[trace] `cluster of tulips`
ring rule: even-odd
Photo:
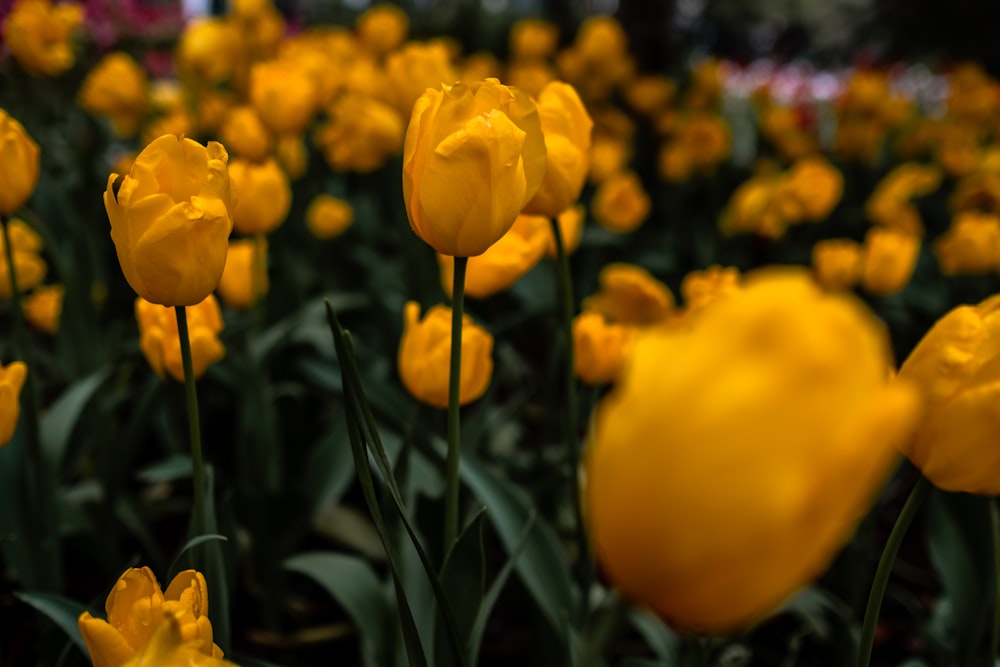
[[[636,71],[624,29],[610,17],[590,17],[563,49],[555,26],[537,19],[520,20],[511,31],[509,63],[485,53],[463,55],[450,40],[408,41],[408,15],[393,5],[376,6],[360,15],[354,27],[310,26],[294,32],[268,0],[236,0],[227,15],[191,21],[177,38],[171,77],[153,78],[134,52],[114,51],[95,56],[73,96],[108,137],[109,151],[92,159],[107,165],[101,242],[114,251],[123,281],[134,290],[134,341],[156,376],[184,383],[190,429],[192,496],[190,560],[164,591],[149,567],[129,567],[111,587],[104,620],[83,610],[75,634],[96,666],[227,665],[208,611],[228,608],[225,571],[206,579],[220,548],[212,506],[224,494],[208,480],[195,382],[226,357],[225,328],[243,310],[263,319],[279,265],[269,254],[281,225],[301,225],[316,243],[347,243],[355,219],[354,176],[392,172],[412,233],[406,242],[429,246],[441,294],[435,303],[411,294],[396,314],[402,333],[394,343],[397,382],[419,403],[447,412],[440,465],[443,524],[422,531],[444,537],[440,563],[430,563],[390,467],[380,468],[384,497],[376,495],[368,456],[380,466],[385,456],[355,363],[353,342],[327,302],[341,374],[337,397],[365,498],[389,566],[406,658],[414,665],[427,664],[428,640],[449,664],[474,664],[481,637],[445,584],[470,563],[456,560],[468,546],[462,406],[495,400],[490,383],[505,361],[489,312],[548,259],[557,310],[532,340],[561,378],[548,407],[559,420],[561,465],[572,478],[561,504],[572,512],[563,568],[578,575],[570,606],[554,613],[603,642],[610,635],[594,621],[594,597],[604,592],[691,636],[733,633],[762,623],[826,570],[866,516],[904,454],[922,474],[896,526],[904,531],[929,487],[988,496],[1000,494],[1000,375],[1000,284],[1000,84],[972,64],[953,69],[946,107],[933,113],[894,91],[888,71],[854,71],[833,102],[777,100],[764,87],[743,101],[758,144],[750,161],[734,156],[734,112],[726,93],[727,64],[708,59],[692,68],[682,82]],[[51,225],[31,212],[44,154],[21,119],[0,108],[0,297],[8,300],[13,334],[0,375],[0,444],[22,438],[26,513],[37,525],[28,539],[39,562],[60,560],[38,420],[48,406],[39,404],[32,340],[58,332],[66,288],[50,279],[45,247]],[[36,79],[58,79],[77,66],[84,10],[79,4],[18,0],[3,21],[6,66]],[[407,529],[437,597],[438,639],[421,636],[397,564],[399,540],[381,516],[392,509]],[[894,317],[926,283],[941,296],[914,349],[900,349]],[[894,540],[879,565],[862,631],[858,664],[867,664],[880,603],[899,542]],[[504,538],[513,565],[520,549],[508,532]],[[580,384],[595,387],[593,405],[581,400]],[[582,665],[607,648],[595,639]],[[982,609],[998,603],[988,591]]]

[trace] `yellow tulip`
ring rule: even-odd
[[[296,180],[303,176],[308,168],[308,150],[302,137],[298,135],[286,135],[279,138],[275,150],[275,156],[290,180]]]
[[[202,18],[188,23],[178,42],[175,53],[175,59],[178,72],[181,78],[192,82],[198,86],[222,83],[236,78],[243,64],[242,39],[238,26],[233,22],[220,18]]]
[[[403,120],[395,108],[372,97],[361,93],[349,92],[340,96],[327,110],[329,121],[316,131],[316,143],[323,152],[327,162],[334,170],[343,171],[370,172],[382,166],[390,157],[399,153],[402,149],[404,131]]]
[[[890,296],[903,290],[909,282],[915,267],[920,248],[920,238],[914,235],[897,229],[885,228],[872,228],[866,235],[862,251],[861,284],[866,291],[877,296]]]
[[[669,288],[641,267],[622,263],[614,263],[606,266],[601,270],[599,278],[601,288],[598,293],[585,299],[582,304],[583,310],[602,313],[609,321],[638,326],[646,326],[663,322],[673,313],[674,300]]]
[[[1000,217],[994,214],[980,213],[973,210],[957,213],[948,231],[934,242],[934,249],[943,275],[970,274],[986,274],[996,271],[1000,264]]]
[[[651,212],[651,202],[637,174],[631,171],[623,171],[607,177],[599,186],[590,205],[595,219],[602,227],[617,233],[627,233],[635,230],[645,222]]]
[[[87,75],[82,84],[78,96],[80,107],[93,114],[110,118],[115,134],[124,137],[133,136],[146,110],[148,101],[148,84],[145,72],[136,60],[125,52],[113,52],[104,56]]]
[[[153,304],[139,297],[135,304],[135,313],[140,335],[140,348],[153,370],[163,379],[168,374],[179,382],[184,382],[184,373],[176,315],[173,308]],[[211,294],[200,303],[186,307],[189,340],[191,348],[193,372],[196,379],[203,376],[209,366],[221,360],[225,354],[225,349],[217,336],[223,327],[221,311],[215,296]]]
[[[228,168],[232,191],[233,205],[232,215],[234,229],[243,235],[254,235],[270,233],[285,221],[290,207],[292,194],[288,177],[274,158],[271,158],[260,164],[238,159],[231,160]]]
[[[555,69],[545,61],[532,60],[528,61],[516,61],[508,66],[505,79],[507,84],[518,88],[534,98],[538,96],[545,87],[556,79]]]
[[[698,311],[715,302],[741,289],[741,276],[739,270],[734,267],[723,267],[714,265],[702,271],[693,271],[685,276],[681,285],[681,293],[684,303],[685,313],[689,314]]]
[[[414,103],[429,89],[440,91],[444,85],[450,86],[457,81],[457,75],[451,64],[447,47],[443,42],[436,41],[426,43],[410,42],[394,53],[390,54],[386,60],[385,69],[388,85],[386,93],[400,115],[405,118],[410,117],[414,110]]]
[[[591,385],[605,384],[615,381],[619,376],[626,362],[627,355],[638,331],[634,326],[608,322],[603,315],[595,312],[582,312],[573,321],[574,368],[575,374],[585,383]]]
[[[946,490],[991,495],[1000,494],[1000,450],[995,446],[1000,400],[1000,375],[997,364],[1000,347],[1000,296],[994,296],[975,306],[965,305],[957,307],[938,320],[913,350],[900,369],[898,379],[915,383],[923,393],[925,406],[915,437],[903,444],[903,451],[934,485]]]
[[[292,60],[276,60],[256,63],[250,71],[250,100],[261,118],[270,129],[279,135],[300,134],[310,122],[319,104],[318,87],[308,71],[300,67]]]
[[[9,215],[24,205],[35,189],[39,173],[39,147],[18,121],[8,115],[4,109],[0,108],[0,184],[0,215]]]
[[[10,11],[3,25],[3,37],[14,59],[30,74],[53,77],[61,74],[72,67],[75,61],[72,39],[84,16],[83,6],[78,4],[65,4],[53,5],[50,0],[18,0]]]
[[[557,221],[565,253],[572,254],[579,246],[585,221],[585,208],[581,205],[576,205],[565,210],[558,216]],[[550,233],[546,249],[546,256],[552,260],[558,256],[554,236]]]
[[[448,408],[449,378],[451,343],[451,309],[440,305],[432,307],[421,320],[419,304],[411,301],[406,304],[404,311],[404,328],[398,355],[398,366],[401,379],[408,391],[421,402],[443,409]],[[471,318],[464,316],[462,331],[462,360],[460,380],[460,406],[482,397],[488,387],[493,371],[492,349],[494,340],[489,333],[472,322]]]
[[[267,267],[267,240],[262,236],[231,241],[224,271],[217,290],[224,303],[232,309],[246,309],[251,307],[268,292],[269,285]]]
[[[823,571],[863,517],[897,459],[896,447],[911,434],[920,408],[917,393],[905,383],[887,384],[890,349],[883,327],[859,302],[847,296],[822,292],[804,271],[747,276],[744,289],[702,311],[689,327],[655,327],[639,333],[622,376],[596,410],[585,464],[584,510],[595,553],[612,586],[677,626],[702,633],[729,632],[759,621]]]
[[[358,17],[356,28],[358,38],[362,45],[374,56],[379,58],[392,51],[402,44],[405,39],[409,29],[409,20],[407,14],[397,6],[389,4],[379,4],[368,9]]]
[[[230,662],[214,655],[207,655],[199,651],[200,641],[190,639],[184,636],[183,613],[178,611],[165,611],[161,622],[153,621],[156,628],[146,646],[135,653],[133,657],[126,662],[122,667],[146,667],[152,665],[163,667],[236,667],[235,663]]]
[[[818,222],[826,218],[840,200],[843,192],[843,177],[839,170],[822,157],[816,156],[807,156],[797,160],[782,177],[778,187],[777,197],[789,197],[794,199],[794,207],[788,216],[797,222],[802,221]]]
[[[590,152],[590,166],[588,176],[588,181],[595,184],[603,182],[612,176],[624,170],[627,163],[631,157],[631,148],[626,142],[619,138],[608,136],[597,135],[593,139]]]
[[[468,258],[481,254],[507,232],[522,209],[538,190],[546,170],[545,144],[536,107],[529,97],[517,89],[501,85],[497,79],[488,79],[478,84],[447,86],[442,90],[428,90],[415,104],[405,139],[403,163],[403,192],[410,224],[414,232],[441,254]]]
[[[111,226],[111,234],[124,275],[131,287],[145,300],[166,306],[193,305],[200,302],[216,288],[223,270],[232,226],[229,177],[227,169],[228,154],[220,143],[209,142],[207,148],[190,139],[165,134],[152,142],[137,156],[129,174],[123,177],[114,173],[109,177],[104,199]]]
[[[506,290],[538,263],[544,255],[552,234],[549,220],[544,217],[523,214],[518,216],[510,230],[485,252],[468,260],[465,282],[465,294],[473,298],[482,299]],[[454,275],[454,257],[439,254],[442,284],[446,293],[451,295]]]
[[[221,141],[234,156],[253,161],[263,161],[271,151],[273,138],[254,108],[250,106],[241,106],[229,110],[221,125],[219,137]]]
[[[55,334],[59,327],[65,290],[63,285],[39,286],[23,300],[23,305],[25,317],[29,324],[38,330],[48,334]]]
[[[208,594],[205,579],[200,572],[189,570],[178,573],[164,593],[149,567],[128,569],[121,575],[109,594],[106,603],[107,620],[96,618],[86,611],[78,618],[78,625],[94,667],[120,667],[126,664],[170,664],[148,660],[153,656],[161,656],[167,648],[160,643],[169,637],[160,636],[161,628],[164,624],[172,624],[191,653],[210,658],[222,659],[222,651],[213,642],[212,626],[208,616]],[[219,665],[228,663],[205,661],[200,657],[189,656],[195,661],[183,663],[198,665]],[[147,656],[147,662],[137,661],[137,656]]]
[[[579,197],[589,168],[589,155],[593,122],[573,86],[560,82],[551,82],[539,93],[537,105],[547,153],[547,164],[544,179],[538,191],[525,207],[524,212],[554,218],[575,203]]]
[[[17,426],[20,410],[20,393],[26,379],[28,368],[23,362],[13,362],[4,367],[0,367],[0,447],[8,444],[13,437]]]
[[[47,265],[40,255],[42,248],[42,238],[20,219],[14,218],[8,221],[8,233],[10,237],[18,286],[20,293],[29,291],[43,280],[47,272]],[[0,298],[11,298],[13,291],[11,285],[5,244],[2,236],[0,236]]]
[[[817,242],[812,249],[812,262],[815,279],[819,285],[829,290],[848,290],[858,283],[861,277],[862,265],[862,248],[857,242],[850,239],[832,239]]]
[[[511,59],[515,61],[520,60],[538,60],[550,57],[558,46],[559,30],[558,26],[548,21],[535,18],[528,18],[517,21],[510,30],[509,37]]]
[[[354,211],[349,202],[326,194],[321,194],[314,198],[306,212],[306,223],[309,230],[316,238],[323,240],[334,238],[345,232],[353,224]]]

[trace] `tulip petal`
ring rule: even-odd
[[[121,633],[104,620],[93,617],[89,612],[83,612],[78,621],[78,626],[94,667],[122,667],[135,653],[137,648],[130,645]]]

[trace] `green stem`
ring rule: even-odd
[[[580,662],[580,667],[592,667],[603,664],[603,656],[611,642],[618,633],[627,617],[630,608],[628,602],[617,591],[611,590],[610,595],[609,608],[597,621],[595,626],[588,629],[586,644]]]
[[[868,667],[870,661],[879,612],[896,557],[904,537],[918,510],[931,488],[931,483],[922,475],[912,490],[891,531],[878,564],[870,592],[862,628],[856,665],[858,667]]]
[[[28,369],[20,400],[24,409],[21,419],[24,428],[26,443],[26,481],[28,488],[29,507],[35,508],[31,522],[31,529],[35,537],[32,542],[37,548],[37,580],[33,584],[42,590],[59,590],[61,577],[55,527],[51,501],[54,485],[49,467],[42,450],[40,434],[40,413],[34,377],[37,370],[29,358],[30,343],[23,312],[22,300],[16,272],[14,254],[9,231],[10,218],[0,215],[11,294],[15,356],[26,364]]]
[[[998,657],[998,648],[1000,648],[1000,511],[998,507],[996,497],[989,498],[991,527],[993,550],[994,584],[994,602],[993,619],[990,637],[990,644],[989,665],[995,665]]]
[[[206,534],[207,526],[204,492],[205,487],[199,412],[187,320],[186,308],[182,306],[175,306],[175,312],[178,328],[185,382],[185,386],[189,423],[194,493],[194,536]]]
[[[570,470],[571,487],[570,492],[574,510],[578,556],[576,574],[581,596],[581,618],[585,619],[589,610],[589,594],[593,579],[593,565],[583,517],[579,490],[580,486],[579,472],[580,450],[577,428],[579,423],[577,389],[574,361],[575,354],[572,327],[575,310],[575,303],[568,256],[557,219],[553,217],[550,221],[557,252],[558,270],[558,297],[561,314],[562,335],[566,348],[566,359],[564,377],[564,387],[566,407],[562,410],[566,460]]]
[[[446,503],[445,509],[444,552],[445,558],[458,533],[460,430],[460,387],[462,330],[464,309],[464,293],[467,257],[454,257],[454,267],[452,301],[452,318],[448,414],[447,422]]]

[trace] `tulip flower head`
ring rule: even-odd
[[[178,382],[185,382],[177,322],[174,309],[151,303],[139,297],[135,304],[135,312],[140,334],[140,348],[153,370],[162,378],[168,374]],[[201,377],[210,365],[222,359],[226,350],[217,337],[223,327],[221,311],[215,296],[211,294],[200,303],[186,308],[188,330],[195,379]]]
[[[31,326],[38,330],[51,335],[58,331],[60,320],[65,289],[63,285],[51,285],[38,287],[24,299],[23,304],[25,318]]]
[[[217,291],[225,304],[234,309],[249,309],[266,295],[269,288],[267,268],[267,240],[262,236],[231,241],[225,268]]]
[[[325,194],[320,194],[313,199],[306,211],[306,224],[313,236],[322,240],[331,239],[341,235],[352,225],[354,216],[353,208],[348,201]]]
[[[84,18],[84,6],[68,3],[55,5],[49,0],[17,0],[3,23],[3,37],[15,60],[30,74],[51,77],[61,74],[72,67],[75,61],[72,41],[75,32]]]
[[[520,212],[540,187],[546,168],[545,143],[536,107],[527,95],[494,79],[487,79],[479,84],[443,86],[443,90],[427,90],[414,106],[404,143],[403,190],[409,221],[414,232],[441,254],[459,257],[471,257],[481,254],[507,232]]]
[[[81,87],[78,97],[81,108],[96,115],[109,118],[116,134],[123,137],[134,135],[146,109],[148,101],[148,84],[146,75],[142,67],[129,54],[122,52],[112,52],[103,57],[88,74]]]
[[[641,267],[623,263],[612,263],[602,269],[599,278],[601,290],[583,301],[583,310],[601,313],[610,321],[639,326],[646,326],[663,322],[672,314],[674,307],[674,298],[668,287]]]
[[[18,121],[8,115],[4,109],[0,108],[0,184],[0,215],[9,215],[23,206],[35,189],[38,180],[40,151],[38,146]]]
[[[13,362],[8,365],[0,368],[0,447],[8,444],[13,437],[18,423],[20,408],[19,396],[27,376],[28,368],[23,362]]]
[[[12,218],[7,222],[18,288],[23,294],[42,282],[47,272],[47,264],[40,255],[43,245],[41,237],[23,221],[18,218]],[[13,295],[5,244],[2,236],[0,236],[0,298],[9,298]]]
[[[187,306],[200,303],[217,287],[225,264],[229,237],[233,227],[229,174],[227,170],[228,155],[222,145],[215,141],[203,146],[193,140],[165,134],[150,144],[137,156],[129,175],[110,174],[104,200],[111,226],[111,234],[124,275],[131,287],[145,300],[166,306]]]

